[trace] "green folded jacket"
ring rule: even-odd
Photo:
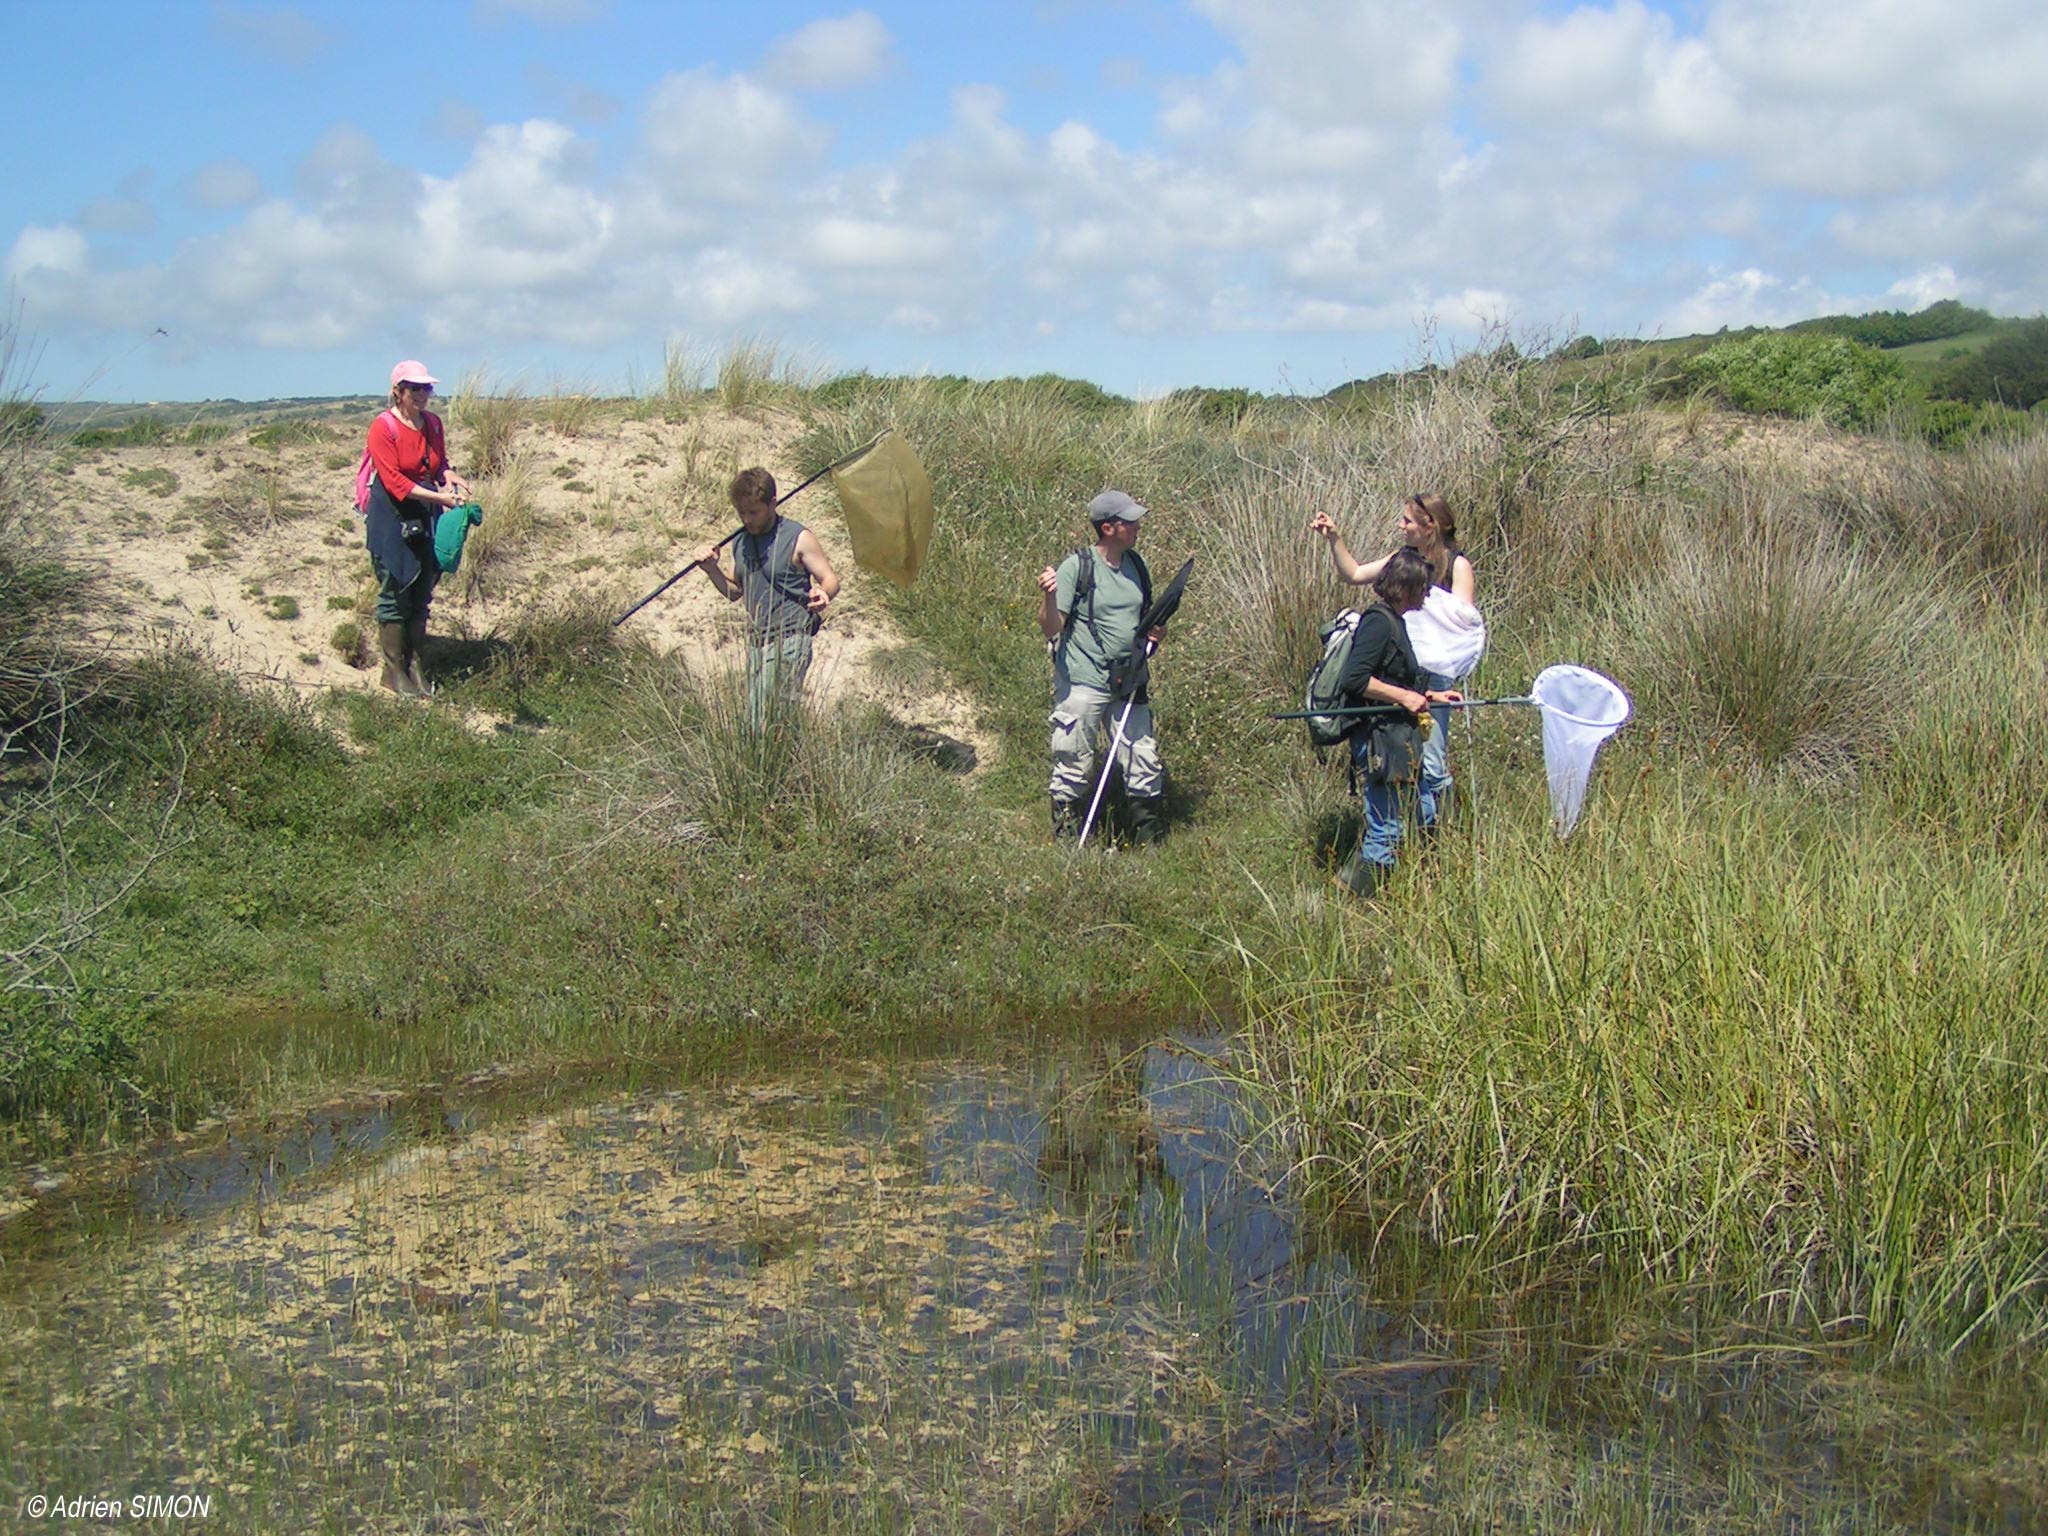
[[[482,522],[482,511],[477,503],[463,503],[444,511],[436,521],[433,539],[436,561],[444,574],[457,571],[470,528]]]

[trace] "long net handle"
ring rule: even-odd
[[[865,453],[880,441],[885,432],[853,452],[829,464],[778,498],[775,504],[778,508],[821,478]],[[618,627],[697,567],[696,561],[678,571],[612,621],[612,627]],[[714,553],[733,541],[744,530],[736,529],[714,546]]]

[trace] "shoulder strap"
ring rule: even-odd
[[[1062,627],[1061,640],[1065,640],[1072,630],[1084,598],[1088,606],[1088,619],[1092,630],[1094,620],[1093,597],[1095,582],[1095,552],[1091,546],[1083,545],[1074,550],[1078,563],[1074,595]],[[1148,568],[1136,549],[1126,552],[1126,558],[1133,562],[1141,596],[1140,617],[1151,606],[1152,590]]]
[[[1141,605],[1140,614],[1141,620],[1152,605],[1152,586],[1148,568],[1141,555],[1134,548],[1127,551],[1127,557],[1134,562],[1137,581],[1141,591]]]
[[[1091,625],[1093,620],[1094,562],[1092,548],[1085,545],[1077,547],[1073,553],[1078,562],[1074,593],[1062,627],[1060,639],[1062,644],[1071,633],[1083,601],[1087,600]]]

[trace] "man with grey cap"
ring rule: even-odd
[[[1112,676],[1146,640],[1156,646],[1162,635],[1157,628],[1141,639],[1136,628],[1152,596],[1149,573],[1134,546],[1147,508],[1122,491],[1111,489],[1094,496],[1087,509],[1097,542],[1075,550],[1057,568],[1045,567],[1037,578],[1042,597],[1039,622],[1052,656],[1054,704],[1050,718],[1052,828],[1056,840],[1076,835],[1094,782],[1098,751],[1110,735],[1112,708],[1123,704],[1114,694]],[[1134,840],[1154,844],[1162,834],[1160,812],[1164,778],[1149,701],[1141,687],[1132,705],[1116,758],[1131,806]]]

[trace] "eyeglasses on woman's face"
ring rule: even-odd
[[[434,392],[434,386],[430,384],[416,383],[407,381],[401,383],[401,388],[424,397],[431,396]]]

